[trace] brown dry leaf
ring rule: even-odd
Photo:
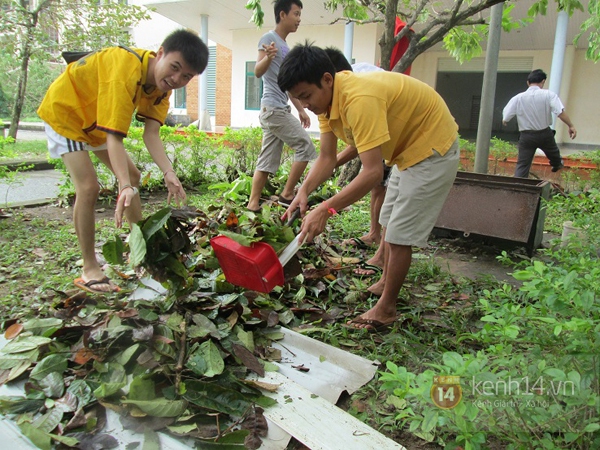
[[[117,311],[115,314],[120,318],[128,318],[137,317],[139,313],[137,309],[132,308],[128,308],[128,309],[121,311]]]
[[[73,360],[76,364],[82,365],[86,364],[90,359],[95,358],[96,355],[90,350],[87,348],[80,348],[75,354]]]
[[[272,327],[276,326],[279,322],[279,315],[278,313],[274,311],[270,311],[267,318],[267,325],[268,327]]]
[[[256,407],[253,412],[246,417],[239,427],[250,431],[250,435],[246,438],[245,443],[246,448],[256,449],[260,447],[261,441],[260,437],[266,437],[268,433],[268,424],[266,419],[263,414],[264,410],[260,407]],[[255,445],[259,443],[258,447],[252,446],[248,446],[248,443]],[[251,435],[255,439],[248,440]]]
[[[302,365],[292,365],[291,367],[299,371],[304,372],[309,372],[310,370],[310,368],[304,366],[304,364],[300,364]]]
[[[360,263],[361,259],[356,257],[326,257],[326,258],[332,266],[333,267],[335,267],[353,265]]]
[[[33,254],[41,258],[43,258],[47,256],[49,254],[42,248],[36,248],[32,250],[32,252]]]
[[[226,319],[230,327],[231,328],[232,328],[237,324],[239,316],[238,312],[234,310]]]
[[[232,346],[233,351],[236,357],[240,359],[244,365],[244,366],[261,377],[264,377],[265,373],[264,367],[256,357],[249,350],[242,346],[234,343]]]
[[[20,323],[16,323],[7,328],[4,335],[7,340],[10,340],[18,336],[23,330],[23,325]]]
[[[280,384],[278,384],[268,383],[256,380],[242,380],[244,383],[255,387],[269,392],[275,392],[277,391]]]
[[[310,280],[319,279],[325,277],[331,273],[331,270],[328,268],[323,268],[319,269],[313,268],[309,268],[311,269],[305,269],[302,273],[305,279]]]
[[[262,439],[258,436],[254,434],[250,433],[252,434],[247,435],[244,441],[244,448],[250,450],[255,450],[259,449],[262,445]]]

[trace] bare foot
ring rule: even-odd
[[[379,243],[381,238],[379,234],[377,234],[369,232],[361,237],[360,239],[364,242],[370,245],[377,244]]]
[[[248,203],[247,207],[246,207],[249,211],[254,212],[256,213],[260,211],[260,204],[257,202],[256,204],[252,203]]]
[[[368,288],[367,291],[369,292],[373,295],[378,296],[380,297],[383,293],[385,283],[380,279],[380,280],[375,283]]]
[[[397,319],[395,312],[393,314],[378,310],[377,305],[374,308],[347,322],[347,326],[357,329],[366,329],[370,331],[380,331],[392,325]]]
[[[384,264],[384,259],[383,254],[379,256],[379,250],[373,257],[366,261],[367,264],[381,268],[383,268]]]
[[[117,292],[121,289],[113,283],[108,277],[104,276],[96,279],[91,279],[87,280],[82,277],[75,279],[74,282],[75,286],[85,291],[92,293],[108,293]]]

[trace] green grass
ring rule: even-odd
[[[0,153],[0,161],[20,160],[46,159],[48,154],[47,144],[46,140],[18,140],[15,142],[6,144],[2,153]]]

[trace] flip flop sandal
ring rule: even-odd
[[[397,320],[397,319],[387,322],[382,322],[375,319],[367,319],[359,317],[350,320],[347,324],[343,325],[345,328],[353,330],[366,330],[370,333],[379,332],[384,331],[390,328]],[[358,327],[355,325],[367,325],[364,327]]]
[[[294,199],[295,198],[289,199],[285,199],[283,196],[279,195],[278,199],[278,203],[283,206],[288,207],[289,207]]]
[[[359,249],[371,249],[373,246],[373,244],[369,244],[363,241],[362,239],[358,238],[349,238],[351,239],[344,240],[342,243],[343,246],[350,247],[355,247]]]
[[[353,274],[359,276],[372,276],[377,275],[382,273],[382,268],[378,266],[365,263],[360,263],[357,268],[353,269]]]
[[[74,280],[74,285],[80,289],[90,293],[99,294],[108,294],[121,291],[120,287],[114,285],[112,290],[105,291],[107,290],[94,289],[94,286],[101,284],[111,284],[111,280],[106,276],[99,280],[90,280],[86,282],[82,278],[78,278]]]

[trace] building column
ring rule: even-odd
[[[345,25],[344,48],[344,54],[349,63],[352,64],[353,43],[354,29],[354,22],[349,22]]]
[[[205,131],[212,131],[212,128],[210,118],[210,114],[207,107],[207,102],[208,80],[206,70],[199,76],[198,105],[198,129]],[[208,46],[208,15],[201,15],[201,21],[200,36],[203,42]]]
[[[567,32],[569,17],[566,11],[558,11],[552,60],[549,78],[550,76],[548,89],[560,96],[561,87],[563,79],[563,72],[565,65],[565,57],[567,38]],[[556,129],[556,117],[553,113],[553,118],[552,128]],[[557,141],[561,142],[564,140],[559,137]],[[561,96],[561,100],[565,100]]]
[[[567,11],[559,11],[558,13],[557,20],[551,68],[550,71],[550,79],[548,89],[559,95],[562,79],[567,37],[567,30],[569,17]]]
[[[504,3],[495,4],[491,9],[489,31],[486,53],[480,110],[476,143],[476,150],[474,168],[475,173],[487,174],[488,170],[488,164],[490,143],[492,128],[495,94],[497,78],[497,72],[499,56],[502,18]]]

